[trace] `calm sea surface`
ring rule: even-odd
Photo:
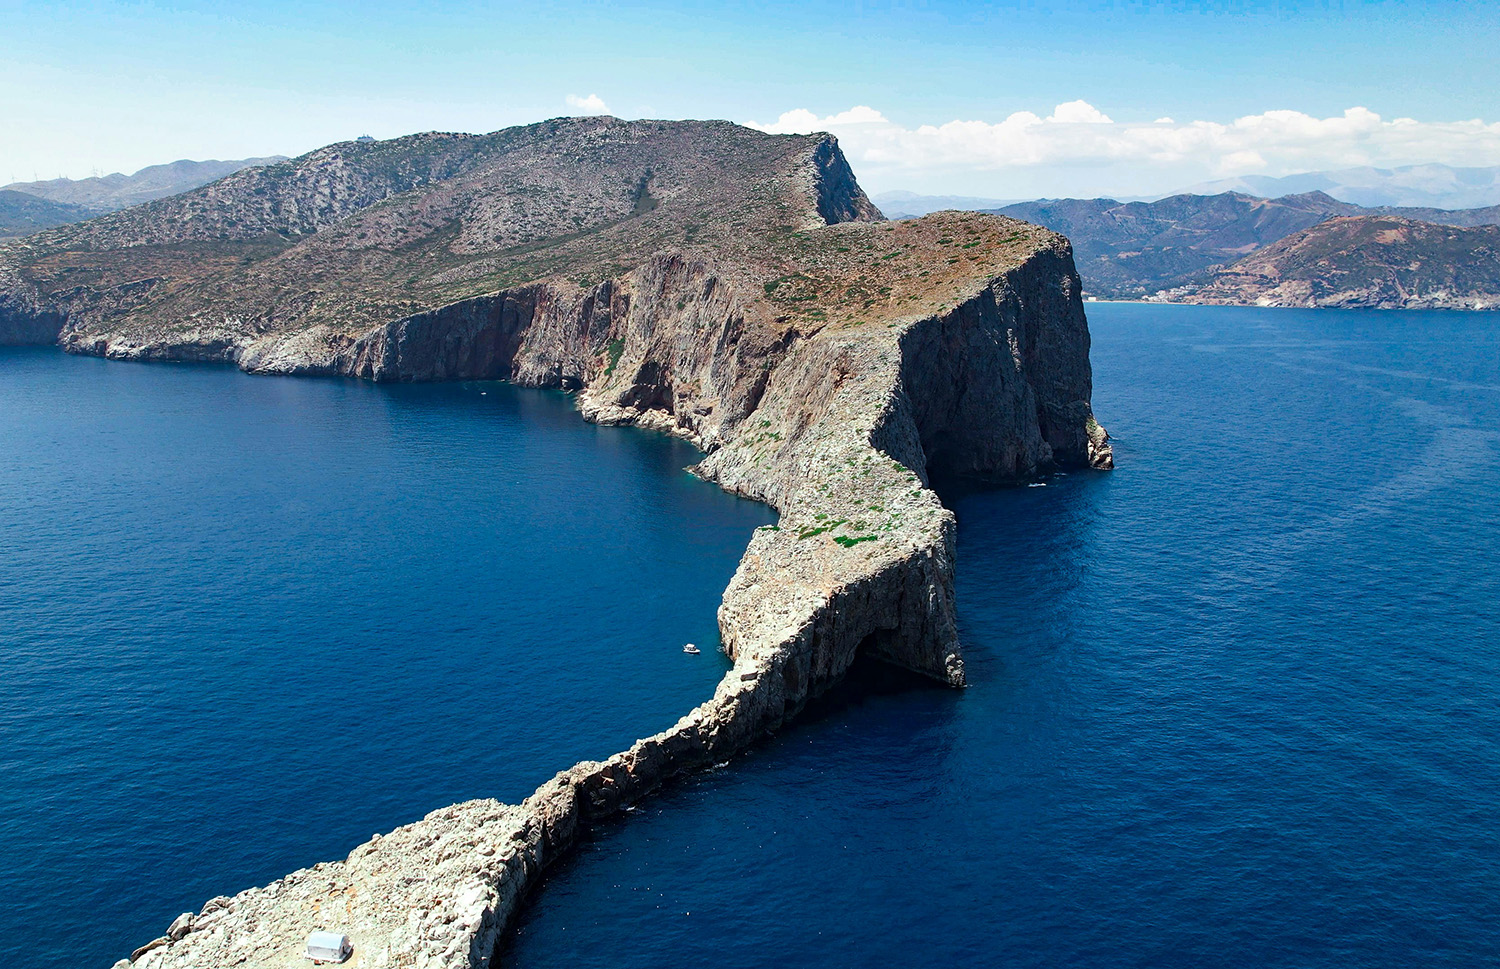
[[[1500,325],[1494,315],[1275,311],[1093,304],[1096,410],[1115,436],[1119,471],[1053,477],[1042,487],[944,492],[959,516],[959,608],[972,688],[959,694],[868,674],[733,766],[671,787],[555,869],[501,960],[508,968],[693,966],[1476,966],[1500,962]],[[355,842],[461,797],[519,798],[555,770],[658,729],[710,693],[723,661],[680,654],[682,641],[715,642],[714,607],[752,527],[771,515],[684,475],[692,450],[648,433],[585,426],[560,396],[490,384],[383,388],[333,381],[249,378],[230,370],[103,363],[44,351],[0,351],[0,965],[103,966],[203,901],[345,853]],[[75,951],[50,948],[71,925]]]
[[[578,853],[547,882],[503,961],[516,969],[811,966],[1052,967],[1469,967],[1500,964],[1500,316],[1474,315],[1091,305],[1098,414],[1115,435],[1119,471],[1052,478],[1044,487],[945,495],[959,514],[959,608],[971,689],[896,691],[878,681],[848,691],[730,768],[675,787]]]
[[[754,526],[774,519],[767,507],[731,497],[685,473],[697,452],[662,435],[584,424],[564,396],[489,383],[380,387],[344,381],[249,377],[229,368],[111,363],[44,350],[0,350],[0,968],[101,969],[162,932],[175,914],[323,860],[341,858],[357,843],[454,801],[488,795],[516,801],[577,759],[606,756],[671,723],[710,693],[727,665],[714,650],[686,657],[683,642],[717,645],[716,607]]]

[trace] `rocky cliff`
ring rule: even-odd
[[[965,680],[952,599],[954,520],[927,485],[932,471],[1016,479],[1053,466],[1109,468],[1109,443],[1091,414],[1087,326],[1067,240],[1038,227],[990,215],[943,213],[896,225],[880,221],[830,137],[779,138],[727,127],[584,119],[549,147],[526,135],[526,164],[445,161],[452,174],[364,206],[288,246],[252,236],[231,261],[211,246],[199,266],[185,266],[160,235],[176,216],[157,210],[142,224],[101,223],[18,255],[3,278],[11,325],[53,326],[68,349],[119,357],[232,361],[252,372],[415,380],[485,377],[574,390],[586,419],[654,428],[687,437],[704,450],[701,476],[777,507],[780,523],[757,530],[722,600],[718,624],[733,665],[710,698],[667,729],[608,759],[568,768],[517,807],[484,800],[451,807],[357,848],[344,861],[317,866],[184,915],[131,958],[139,967],[287,966],[312,929],[347,931],[359,966],[484,967],[502,930],[538,873],[592,823],[613,816],[677,774],[724,760],[782,724],[867,655],[958,686]],[[511,177],[547,180],[562,214],[590,228],[556,234],[558,213],[498,212],[490,196]],[[402,226],[441,226],[410,244],[390,242],[365,262],[355,241]],[[300,266],[317,295],[281,304]],[[579,146],[607,153],[624,143],[623,162],[612,167]],[[80,286],[59,285],[74,270]]]
[[[745,296],[706,265],[665,254],[622,281],[568,302],[541,288],[524,289],[395,325],[343,356],[319,358],[317,372],[446,374],[498,371],[532,384],[580,381],[580,408],[589,419],[640,424],[685,434],[710,449],[698,472],[732,490],[771,502],[781,513],[779,524],[757,530],[725,595],[719,613],[722,640],[735,663],[711,698],[668,729],[603,762],[582,763],[558,775],[518,807],[481,800],[451,807],[355,849],[346,860],[296,873],[269,886],[213,901],[136,954],[138,967],[279,966],[293,962],[308,931],[331,927],[351,934],[360,966],[476,967],[487,966],[504,927],[541,871],[592,823],[614,816],[675,775],[722,761],[779,726],[832,685],[862,653],[959,686],[965,681],[953,601],[954,520],[926,484],[930,469],[1015,476],[1051,465],[1109,467],[1108,441],[1088,410],[1087,330],[1065,243],[1039,232],[1036,246],[935,313],[902,317],[877,325],[831,327],[772,340],[742,317]],[[598,325],[619,350],[588,356],[589,327]]]

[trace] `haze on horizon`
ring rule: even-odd
[[[1220,2],[1210,11],[1188,2],[1001,3],[764,3],[755,5],[656,3],[439,2],[418,10],[384,0],[362,5],[251,0],[227,9],[197,0],[168,3],[47,3],[0,2],[0,33],[19,40],[0,52],[0,181],[132,171],[172,160],[296,154],[365,133],[384,138],[432,129],[481,132],[565,114],[611,113],[626,118],[724,118],[774,131],[830,130],[839,136],[866,189],[1012,198],[1067,195],[1150,195],[1225,177],[1437,162],[1455,166],[1500,166],[1500,116],[1491,93],[1500,85],[1500,14],[1478,2]]]

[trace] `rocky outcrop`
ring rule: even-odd
[[[350,934],[360,966],[477,967],[487,965],[502,930],[537,875],[591,824],[613,816],[677,774],[722,761],[786,722],[865,654],[958,686],[965,682],[952,599],[954,520],[927,485],[929,470],[1015,477],[1053,465],[1109,467],[1108,444],[1089,413],[1088,339],[1077,282],[1065,248],[1052,237],[1002,273],[981,281],[943,312],[902,318],[880,327],[854,326],[780,335],[754,316],[752,295],[709,263],[667,253],[619,280],[571,296],[544,286],[526,287],[395,323],[345,347],[329,340],[312,353],[245,353],[240,364],[281,372],[354,374],[377,380],[504,375],[524,383],[580,386],[579,407],[588,419],[641,424],[688,436],[709,451],[698,472],[732,490],[770,502],[781,512],[779,524],[757,530],[723,599],[718,616],[724,645],[734,662],[711,698],[665,730],[602,762],[586,762],[561,773],[518,807],[482,800],[449,808],[359,847],[343,862],[320,865],[230,899],[217,899],[138,954],[135,967],[280,966],[292,959],[309,931],[330,928]]]
[[[674,775],[725,759],[777,728],[867,655],[956,686],[965,682],[952,599],[954,520],[928,486],[930,472],[1017,479],[1053,466],[1110,466],[1108,439],[1091,415],[1087,330],[1070,245],[1059,235],[1007,218],[956,212],[885,224],[829,135],[773,136],[723,123],[567,118],[483,136],[429,135],[320,150],[277,166],[238,173],[204,188],[0,248],[0,327],[58,340],[66,350],[118,358],[229,361],[252,373],[339,375],[377,381],[483,378],[574,390],[585,419],[657,429],[689,438],[705,452],[698,474],[779,509],[779,524],[757,530],[721,602],[718,625],[733,665],[710,698],[667,729],[608,759],[567,769],[517,807],[482,801],[447,809],[356,849],[349,857],[210,904],[134,954],[144,967],[283,966],[313,929],[347,931],[361,966],[480,967],[535,875],[591,824],[628,806]]]
[[[0,264],[0,346],[48,345],[57,343],[65,320],[64,313],[43,301],[31,286],[14,271]]]

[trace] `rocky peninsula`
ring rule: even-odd
[[[719,122],[630,122],[598,118],[554,122],[482,136],[428,135],[369,145],[342,145],[0,249],[0,340],[61,343],[69,351],[135,359],[228,361],[254,373],[343,375],[379,381],[493,378],[575,391],[584,418],[683,435],[705,452],[699,475],[778,509],[779,523],[756,531],[724,596],[717,619],[732,666],[710,698],[669,727],[602,762],[584,762],[561,772],[518,806],[485,799],[452,806],[358,847],[344,861],[322,864],[185,914],[120,967],[296,966],[308,932],[331,928],[350,935],[355,966],[488,966],[504,928],[540,872],[591,824],[614,816],[675,775],[725,760],[783,724],[865,655],[959,686],[965,677],[953,613],[954,520],[928,485],[933,472],[1019,479],[1052,467],[1110,467],[1110,447],[1090,408],[1089,337],[1069,244],[1055,233],[1003,217],[949,212],[888,224],[863,194],[831,136],[771,136]]]

